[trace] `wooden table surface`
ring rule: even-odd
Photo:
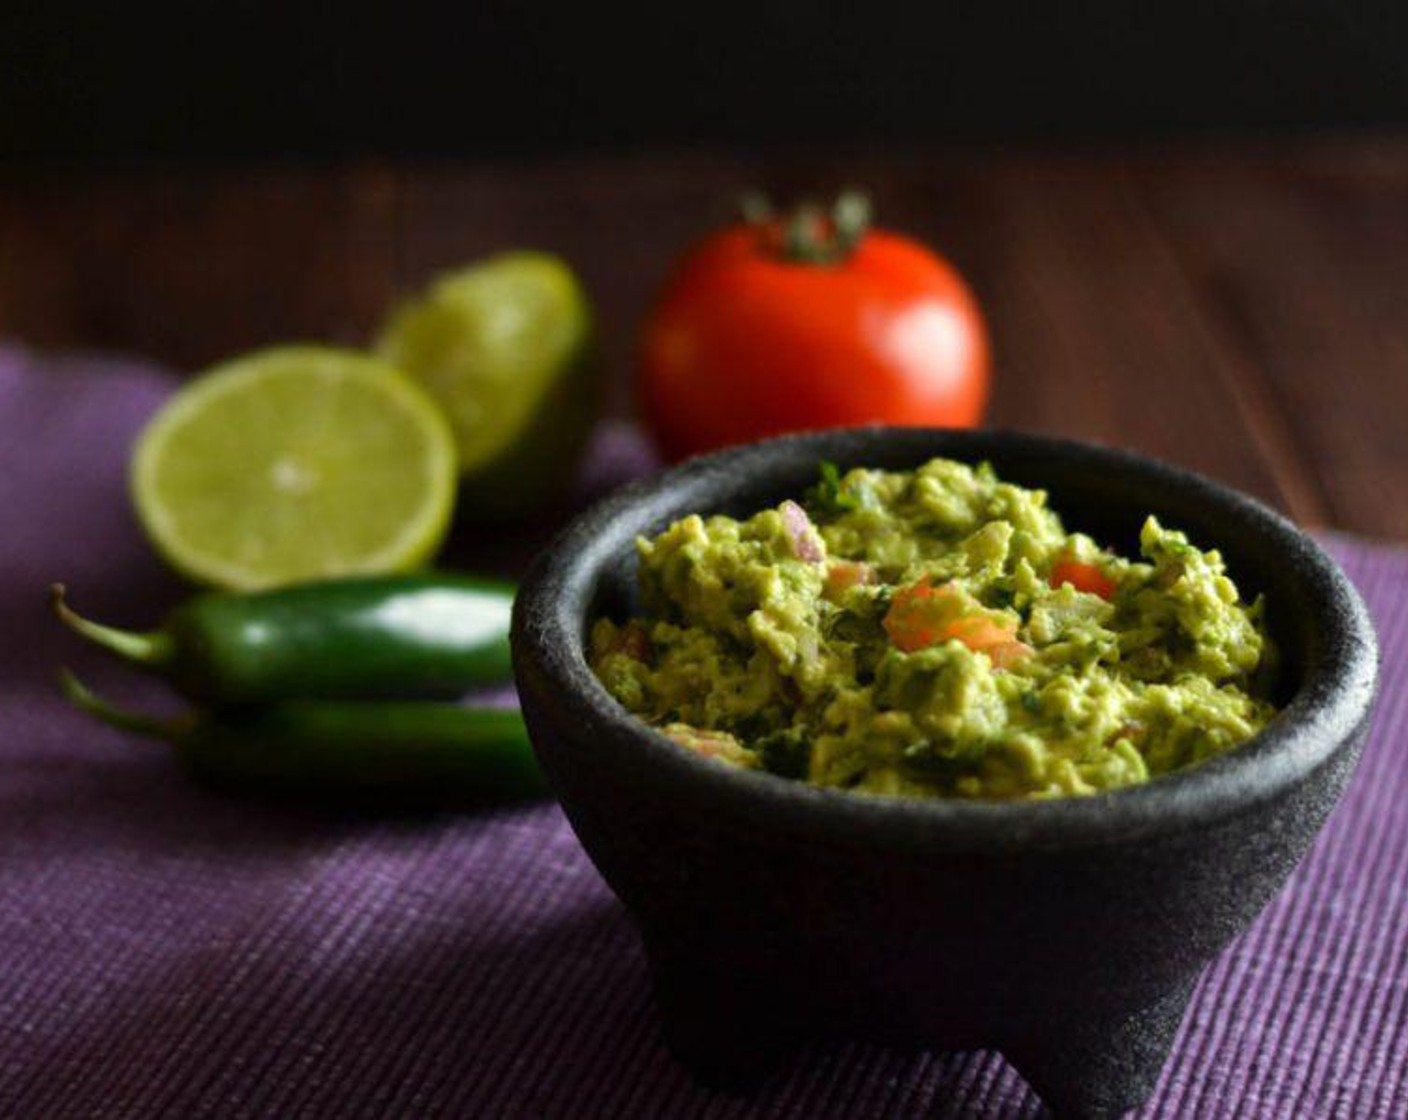
[[[550,247],[575,261],[596,297],[621,410],[633,328],[678,249],[720,217],[743,189],[761,185],[785,197],[858,183],[871,189],[882,222],[940,246],[970,278],[989,316],[997,353],[992,422],[1125,445],[1182,463],[1246,489],[1309,524],[1408,539],[1408,138],[1378,137],[1077,152],[892,150],[831,155],[698,153],[478,166],[356,166],[310,169],[143,171],[10,170],[0,173],[0,335],[41,347],[118,348],[187,370],[264,343],[303,339],[363,341],[390,300],[442,268],[512,245]]]

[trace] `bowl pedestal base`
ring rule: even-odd
[[[676,958],[668,964],[651,952],[655,995],[667,1044],[675,1057],[702,1083],[722,1092],[752,1092],[796,1051],[812,1040],[828,1037],[855,1038],[911,1050],[941,1051],[999,1049],[1059,1120],[1113,1120],[1142,1104],[1151,1094],[1169,1054],[1191,997],[1191,982],[1142,1006],[1061,1012],[1031,1005],[1005,1017],[1001,1034],[988,1033],[962,1008],[939,1009],[929,1023],[908,1022],[897,1030],[887,1007],[852,1007],[843,1015],[807,1004],[791,984],[783,994],[765,981],[747,985]],[[778,1007],[791,1007],[790,1013],[779,1014]]]

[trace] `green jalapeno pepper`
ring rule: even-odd
[[[51,588],[53,610],[63,622],[85,637],[132,662],[152,668],[186,696],[200,703],[241,704],[296,698],[454,698],[475,686],[511,678],[508,632],[513,592],[510,584],[443,574],[327,580],[255,593],[205,593],[192,598],[173,610],[159,630],[143,633],[115,629],[78,616],[65,602],[63,584]]]
[[[444,702],[291,700],[269,705],[194,713],[167,720],[117,709],[96,695],[66,670],[59,677],[63,692],[75,705],[113,727],[169,742],[191,775],[212,786],[233,792],[378,808],[463,808],[546,797],[547,787],[533,755],[521,715],[515,710],[465,707]]]

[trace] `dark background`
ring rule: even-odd
[[[23,162],[170,162],[394,155],[469,157],[720,144],[781,144],[844,140],[1091,139],[1392,125],[1408,118],[1408,5],[1362,1],[1149,3],[1128,0],[831,6],[788,0],[760,0],[746,8],[660,3],[647,6],[429,3],[368,8],[342,4],[59,2],[7,0],[0,7],[0,159]]]

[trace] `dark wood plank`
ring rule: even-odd
[[[1121,185],[1119,165],[1111,161],[964,160],[853,155],[722,161],[694,155],[670,162],[578,163],[562,168],[431,172],[409,176],[401,192],[398,274],[413,284],[435,269],[517,241],[551,245],[579,262],[601,303],[610,363],[619,384],[629,366],[633,330],[672,259],[696,236],[728,212],[730,202],[749,186],[770,187],[784,196],[860,182],[871,188],[882,220],[942,247],[972,279],[990,315],[998,354],[993,421],[1141,448],[1216,475],[1285,507],[1294,502],[1249,439],[1197,322],[1179,270],[1170,263],[1144,212]]]
[[[1408,143],[1364,141],[1271,147],[1255,152],[1186,149],[1145,156],[904,151],[590,158],[487,166],[76,174],[7,172],[0,176],[0,333],[40,345],[127,349],[187,370],[263,343],[300,339],[365,341],[395,296],[419,286],[437,271],[515,244],[554,249],[577,264],[598,304],[617,411],[625,411],[635,328],[672,262],[692,238],[724,219],[743,190],[760,185],[785,197],[858,183],[872,188],[882,222],[938,245],[971,279],[991,319],[998,360],[992,421],[1121,444],[1173,459],[1247,489],[1310,523],[1408,536],[1408,441],[1401,439],[1408,390]]]
[[[7,176],[0,186],[0,331],[39,346],[81,346],[137,352],[186,370],[265,343],[309,338],[361,342],[389,295],[394,181],[384,171],[345,171],[79,175],[58,173]]]
[[[1180,272],[1170,261],[1146,213],[1127,187],[1120,160],[1051,157],[994,160],[982,166],[912,166],[887,179],[881,202],[895,224],[944,249],[970,277],[990,318],[995,348],[995,386],[991,422],[1128,447],[1178,462],[1244,489],[1301,517],[1314,513],[1248,437],[1246,418],[1234,402]]]
[[[752,165],[734,158],[679,155],[670,157],[512,164],[489,168],[440,168],[405,172],[398,196],[396,281],[401,290],[414,290],[436,272],[503,249],[518,247],[548,249],[565,257],[580,273],[597,307],[614,411],[625,411],[635,329],[682,247],[730,213],[731,202],[754,182]]]
[[[1236,160],[1147,163],[1139,169],[1142,191],[1198,299],[1219,348],[1250,393],[1268,402],[1268,426],[1303,448],[1325,497],[1323,521],[1363,532],[1408,537],[1408,145],[1381,141],[1372,145],[1324,145]]]

